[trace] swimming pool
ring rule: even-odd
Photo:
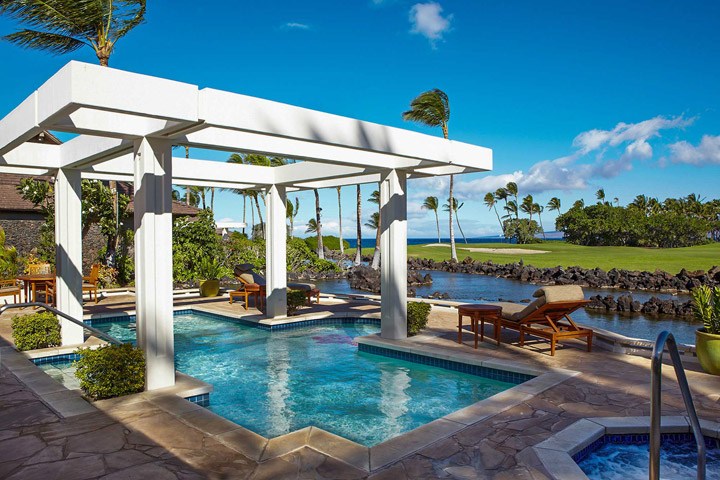
[[[644,480],[648,478],[649,450],[647,435],[618,435],[601,438],[598,446],[580,459],[576,459],[580,467],[590,480]],[[661,478],[671,480],[682,480],[696,478],[696,459],[697,451],[692,434],[664,434],[662,438],[660,470]],[[720,480],[720,441],[716,439],[706,438],[707,455],[706,476],[707,480]],[[614,436],[626,440],[622,443],[613,440]]]
[[[354,338],[379,332],[377,321],[361,320],[344,320],[275,331],[250,326],[215,315],[193,313],[174,316],[176,369],[215,386],[208,409],[261,435],[271,438],[308,426],[316,426],[364,445],[373,446],[514,386],[522,380],[503,381],[359,351]],[[126,319],[99,323],[93,321],[94,326],[124,341],[135,341],[134,323]]]

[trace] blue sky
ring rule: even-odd
[[[449,1],[369,0],[193,2],[150,1],[146,22],[117,44],[110,66],[242,93],[371,121],[440,135],[439,131],[403,122],[400,115],[417,93],[436,87],[448,92],[451,104],[450,137],[494,149],[494,172],[457,177],[457,196],[466,203],[459,214],[466,234],[473,236],[499,233],[495,215],[482,204],[483,195],[512,179],[519,184],[521,196],[530,192],[541,205],[557,195],[566,207],[579,197],[591,202],[598,187],[624,203],[641,193],[662,198],[696,193],[709,198],[716,197],[720,166],[720,2],[712,1]],[[1,41],[0,115],[6,113],[70,59],[96,62],[90,49],[60,57],[24,50]],[[410,182],[409,236],[434,236],[434,216],[418,207],[427,194],[447,198],[445,178]],[[216,198],[216,218],[240,220],[240,198],[223,192]],[[327,233],[337,232],[337,199],[335,189],[320,192]],[[343,227],[346,238],[354,233],[354,187],[343,189]],[[302,225],[313,215],[313,192],[300,193],[301,211],[296,222]],[[14,24],[0,17],[0,34],[12,32]],[[545,229],[552,230],[554,214],[545,213]],[[373,186],[364,186],[364,196],[368,198]],[[366,216],[376,207],[365,204]],[[226,153],[211,157],[223,161]]]

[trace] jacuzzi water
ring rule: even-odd
[[[592,480],[644,480],[648,479],[649,448],[647,443],[639,444],[628,444],[606,443],[578,463],[583,472]],[[682,441],[663,439],[661,450],[660,477],[665,480],[688,480],[697,478],[697,450],[694,442],[690,436]],[[707,480],[720,480],[720,445],[717,440],[707,441],[706,476]]]
[[[208,409],[261,435],[271,438],[308,426],[316,426],[367,446],[372,446],[514,386],[514,384],[358,351],[354,338],[379,332],[379,326],[355,322],[303,327],[272,332],[200,314],[176,315],[174,324],[176,369],[214,385]],[[92,324],[123,341],[135,341],[134,323],[125,321]]]

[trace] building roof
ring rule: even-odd
[[[39,212],[40,208],[34,206],[32,202],[24,199],[20,194],[18,190],[19,182],[27,176],[0,173],[0,212]],[[173,201],[173,215],[178,216],[195,216],[201,211],[196,207],[177,201]],[[127,209],[131,212],[135,211],[132,199],[133,193],[132,185],[125,182],[118,182],[118,191],[131,197],[131,201]],[[40,180],[52,181],[53,177],[49,176],[33,177]]]

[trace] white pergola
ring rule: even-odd
[[[173,335],[171,190],[173,184],[263,190],[267,199],[267,317],[280,319],[286,315],[286,191],[370,183],[380,183],[382,226],[381,237],[382,265],[381,336],[396,339],[406,338],[407,214],[406,193],[407,179],[491,170],[491,149],[229,92],[73,61],[67,64],[0,121],[0,173],[56,176],[57,307],[74,318],[82,318],[81,178],[134,182],[134,203],[137,335],[147,360],[147,388],[151,390],[172,385],[175,380]],[[231,152],[259,153],[302,160],[276,168],[172,157],[172,146],[180,145]],[[44,130],[80,134],[61,146],[27,142]],[[63,320],[62,339],[64,346],[83,343],[83,329]]]

